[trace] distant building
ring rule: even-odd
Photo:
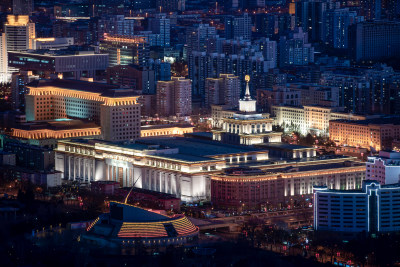
[[[355,190],[337,190],[324,186],[314,187],[314,230],[319,231],[359,233],[363,233],[392,232],[400,230],[400,209],[397,208],[400,204],[400,184],[380,185],[377,181],[371,180],[367,180],[363,182],[362,188]]]
[[[156,40],[156,46],[167,47],[171,46],[170,45],[170,19],[164,14],[156,14],[155,18],[151,18],[149,21],[149,28],[155,36]],[[178,0],[168,0],[164,2],[172,3]]]
[[[310,41],[314,42],[318,42],[322,39],[323,25],[323,15],[325,11],[326,11],[328,7],[328,3],[325,1],[309,1],[303,0],[295,3],[295,10],[296,26],[303,28],[305,32],[308,32],[310,39]]]
[[[400,182],[400,153],[393,151],[380,151],[378,156],[369,156],[366,165],[366,179],[370,180],[374,180],[378,181],[381,185],[388,184],[395,184]]]
[[[365,22],[357,23],[351,27],[351,32],[349,36],[351,36],[351,46],[353,58],[357,61],[371,61],[383,59],[385,58],[400,57],[400,22],[392,21],[367,21]]]
[[[5,33],[1,33],[0,36],[0,83],[8,83],[11,79],[11,74],[8,68],[8,62],[7,43],[7,37]]]
[[[35,29],[35,24],[30,22],[29,21],[29,15],[7,15],[7,22],[4,27],[4,31],[6,35],[7,51],[25,51],[29,49],[33,49],[33,41],[36,36]]]
[[[282,67],[293,65],[298,66],[307,65],[314,62],[314,47],[308,41],[307,33],[303,33],[302,28],[298,28],[298,31],[288,36],[290,37],[281,36],[279,43],[279,52],[280,50],[279,66]]]
[[[27,85],[29,92],[26,96],[26,107],[27,121],[40,120],[46,120],[70,118],[76,118],[87,119],[96,123],[101,126],[102,135],[105,140],[118,141],[127,141],[136,139],[140,137],[140,107],[137,101],[138,97],[134,95],[132,90],[128,89],[122,89],[118,86],[113,85],[72,80],[38,80]]]
[[[39,76],[31,74],[33,73],[29,71],[21,71],[18,73],[14,73],[12,76],[11,86],[12,88],[12,104],[14,109],[17,109],[24,113],[25,110],[25,99],[26,89],[26,85],[35,80],[39,79]]]
[[[331,133],[330,121],[333,120],[344,119],[349,120],[366,120],[366,116],[340,112],[336,112],[334,108],[318,106],[306,106],[302,107],[284,106],[272,106],[272,116],[274,116],[274,124],[282,126],[286,132],[298,132],[304,135],[308,133],[327,135]]]
[[[132,65],[117,65],[113,67],[109,67],[106,72],[107,80],[108,83],[122,86],[126,86],[134,89],[141,92],[141,94],[155,94],[155,71],[148,67],[139,67],[141,66],[130,64]]]
[[[119,36],[104,34],[104,38],[100,42],[100,50],[101,52],[109,55],[109,66],[112,67],[118,65],[127,65],[134,64],[140,66],[147,66],[150,54],[149,45],[147,38],[138,36],[133,37],[123,36]]]
[[[329,138],[337,144],[339,145],[358,146],[365,148],[369,148],[377,151],[387,149],[391,149],[392,141],[400,138],[400,120],[397,118],[392,118],[387,118],[366,119],[356,121],[342,120],[333,120],[329,122]]]
[[[172,81],[159,81],[157,84],[157,91],[156,95],[157,99],[157,108],[159,116],[187,116],[191,115],[192,111],[192,97],[191,93],[192,88],[192,84],[190,80],[183,77],[172,77]]]
[[[37,50],[48,49],[65,49],[72,45],[74,45],[74,38],[72,37],[66,37],[64,38],[37,38],[33,39],[33,49]]]
[[[109,60],[109,56],[105,54],[97,54],[92,51],[57,50],[36,50],[38,51],[15,52],[9,52],[8,54],[10,67],[14,67],[24,71],[30,71],[34,74],[39,75],[42,77],[48,78],[56,75],[62,78],[69,78],[80,79],[81,77],[86,78],[94,78],[108,67]]]
[[[205,106],[209,107],[212,105],[225,105],[231,108],[235,108],[238,106],[240,95],[240,82],[238,76],[234,76],[233,74],[220,74],[218,78],[207,78],[205,85]]]

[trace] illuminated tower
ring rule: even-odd
[[[29,16],[25,15],[7,15],[7,22],[4,27],[6,36],[7,47],[7,51],[25,51],[29,49],[33,49],[33,40],[35,37],[35,24],[29,22]]]
[[[226,118],[223,118],[222,129],[213,129],[213,140],[217,140],[225,143],[249,145],[272,142],[281,142],[281,133],[275,132],[272,131],[272,127],[273,119],[269,119],[269,114],[256,113],[256,101],[251,98],[249,87],[250,76],[246,75],[245,79],[246,83],[246,89],[244,98],[239,101],[239,111]]]

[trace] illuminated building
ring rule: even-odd
[[[28,92],[26,95],[26,109],[27,121],[42,120],[48,120],[68,118],[76,118],[87,119],[96,123],[101,126],[103,139],[113,141],[126,141],[136,139],[140,137],[140,107],[137,102],[138,96],[134,96],[132,90],[127,89],[123,89],[113,85],[73,80],[37,80],[27,85]]]
[[[81,236],[81,241],[100,246],[128,248],[143,248],[177,246],[192,242],[198,238],[199,230],[186,216],[182,215],[167,216],[155,211],[141,208],[132,205],[115,202],[110,202],[110,212],[102,214],[87,228],[87,232]]]
[[[213,140],[217,140],[226,143],[250,145],[271,142],[281,142],[281,133],[272,132],[272,125],[273,119],[269,119],[269,114],[261,114],[256,112],[256,100],[251,99],[249,87],[250,76],[246,76],[246,82],[247,82],[245,95],[243,99],[239,100],[239,111],[232,113],[232,116],[227,118],[222,118],[222,128],[213,130]]]
[[[64,38],[37,38],[33,39],[33,49],[37,50],[42,49],[64,49],[68,48],[68,46],[74,45],[74,38],[72,37],[68,37]]]
[[[392,118],[381,118],[362,120],[357,121],[341,120],[329,121],[329,138],[338,145],[357,146],[357,147],[370,148],[377,151],[385,149],[391,149],[392,144],[392,140],[400,138],[400,120],[397,118]]]
[[[303,201],[313,193],[313,186],[318,185],[327,185],[331,188],[340,189],[356,189],[361,187],[361,183],[365,178],[365,164],[355,161],[354,158],[339,157],[330,159],[320,160],[315,159],[307,161],[293,159],[280,162],[279,158],[275,160],[275,164],[257,165],[253,164],[254,168],[236,168],[228,169],[223,173],[219,173],[211,174],[211,199],[213,204],[221,208],[234,209],[259,210],[263,207],[274,206],[279,206],[286,203],[290,205],[300,201]],[[274,157],[269,160],[274,162]]]
[[[367,179],[359,190],[337,190],[329,189],[325,186],[319,187],[314,187],[314,226],[315,230],[320,231],[347,232],[359,233],[364,232],[368,233],[381,232],[392,232],[400,230],[400,197],[400,184],[381,185],[376,181]]]
[[[105,33],[104,35],[104,39],[100,41],[100,51],[103,53],[109,54],[109,66],[112,67],[116,65],[128,65],[133,64],[141,66],[147,66],[148,64],[150,52],[149,47],[149,43],[147,38],[138,36],[133,37],[123,36],[117,36],[109,35]]]
[[[293,107],[291,106],[272,106],[272,113],[275,119],[274,123],[283,127],[285,131],[294,131],[299,132],[304,135],[308,133],[313,133],[317,134],[326,135],[330,133],[330,129],[329,124],[331,120],[345,119],[350,120],[362,120],[366,119],[366,116],[352,114],[350,113],[335,112],[333,108],[316,106]]]
[[[60,141],[56,150],[56,170],[62,171],[64,179],[85,181],[89,182],[102,180],[119,182],[122,187],[131,187],[135,182],[135,187],[172,194],[180,198],[184,201],[192,202],[210,198],[211,191],[209,174],[219,171],[228,166],[236,166],[240,164],[249,164],[268,160],[268,150],[247,146],[229,145],[214,141],[201,140],[193,138],[172,137],[158,137],[156,138],[143,138],[129,144],[119,144],[95,140],[82,140]]]
[[[101,138],[101,128],[93,122],[86,122],[78,120],[62,119],[51,121],[39,121],[29,122],[17,125],[18,128],[12,128],[11,131],[10,136],[21,139],[40,140],[45,140],[42,142],[36,143],[41,146],[55,147],[57,140],[62,139],[75,138],[88,137],[97,138]]]
[[[157,86],[156,99],[157,97],[157,112],[159,116],[187,116],[191,115],[192,111],[192,81],[183,77],[172,77],[170,81],[158,81]]]
[[[6,38],[7,40],[5,33],[1,33],[0,36],[0,83],[7,83],[10,81],[11,75],[8,70],[8,62],[7,45]]]
[[[366,174],[366,179],[371,180],[375,180],[382,184],[394,184],[400,182],[400,153],[392,151],[380,151],[378,156],[372,156],[368,157],[368,160],[366,164],[367,173]]]
[[[289,34],[289,37],[281,36],[279,43],[280,59],[280,67],[286,67],[291,65],[300,66],[307,65],[314,62],[314,48],[311,43],[308,43],[307,33],[303,32],[302,28],[296,28],[296,32]]]
[[[168,136],[172,135],[177,136],[182,136],[187,133],[193,133],[194,126],[190,125],[170,124],[164,124],[159,125],[150,125],[142,126],[141,129],[141,137],[145,137],[164,136]]]
[[[149,28],[151,31],[155,36],[155,45],[158,46],[165,47],[169,47],[170,45],[170,19],[164,14],[157,14],[156,13],[155,18],[150,18],[149,23]],[[168,0],[165,2],[173,2],[169,0]]]
[[[64,78],[70,78],[79,79],[82,77],[91,78],[95,78],[97,73],[107,69],[108,65],[108,55],[102,54],[96,54],[92,51],[57,50],[35,50],[37,51],[17,52],[9,52],[8,57],[10,67],[14,67],[26,71],[31,71],[35,74],[39,74],[42,77],[49,78],[51,74],[55,74]]]
[[[5,32],[7,41],[7,51],[25,51],[29,49],[33,49],[33,40],[35,37],[35,24],[29,22],[29,16],[25,15],[7,15],[7,22],[4,27]]]
[[[207,78],[205,82],[205,106],[209,107],[212,105],[226,105],[231,108],[237,108],[240,96],[240,82],[238,76],[234,76],[233,74],[220,74],[218,78]]]

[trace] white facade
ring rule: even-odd
[[[394,152],[380,151],[379,156],[375,157],[368,157],[368,160],[366,164],[366,175],[367,179],[377,180],[381,184],[395,184],[400,182],[400,153]]]
[[[33,48],[34,50],[45,49],[64,49],[68,48],[68,46],[74,45],[74,38],[72,37],[67,37],[63,38],[37,38],[33,39]]]
[[[165,147],[154,145],[133,144],[126,146],[121,146],[116,144],[87,141],[60,141],[56,150],[56,170],[63,172],[64,179],[86,182],[105,180],[118,181],[121,186],[129,187],[133,186],[160,192],[173,194],[185,201],[197,201],[210,198],[211,191],[209,174],[227,167],[227,164],[238,162],[238,156],[254,161],[262,161],[268,159],[268,151],[249,151],[233,154],[226,154],[210,151],[210,154],[217,153],[218,155],[207,157],[199,157],[180,153],[179,139],[175,148]],[[224,150],[224,145],[218,145],[219,149]],[[201,141],[198,145],[201,150]]]
[[[288,106],[272,106],[272,113],[275,119],[275,125],[279,125],[283,127],[285,131],[297,131],[304,135],[311,132],[318,134],[325,135],[329,134],[329,121],[332,120],[344,119],[349,120],[362,120],[366,118],[365,116],[361,116],[348,113],[334,112],[332,108],[313,106],[296,107]]]
[[[354,232],[385,232],[400,231],[400,184],[386,185],[381,185],[376,181],[368,180],[364,181],[362,189],[349,191],[343,190],[330,190],[325,187],[314,187],[314,226],[315,230],[322,231]]]

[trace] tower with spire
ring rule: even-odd
[[[245,75],[246,87],[244,98],[239,101],[239,110],[231,113],[226,112],[226,114],[232,114],[222,119],[222,129],[213,129],[213,139],[226,143],[249,145],[273,142],[281,142],[281,132],[272,132],[273,119],[269,119],[269,114],[256,113],[256,100],[251,98],[249,87],[250,75]]]

